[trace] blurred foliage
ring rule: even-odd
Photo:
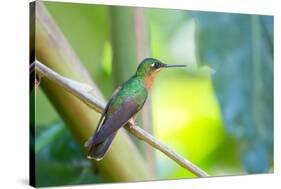
[[[217,71],[213,76],[214,86],[220,104],[225,126],[230,134],[235,137],[241,152],[241,158],[247,172],[254,173],[268,172],[269,168],[273,161],[273,51],[272,47],[273,41],[273,18],[268,16],[228,14],[201,12],[192,12],[191,14],[196,20],[198,24],[199,40],[199,52],[202,63],[210,65]]]
[[[268,172],[273,168],[273,72],[273,22],[272,17],[248,15],[202,12],[145,8],[144,11],[149,25],[150,41],[152,56],[170,64],[176,63],[188,64],[188,69],[172,69],[163,71],[156,80],[152,91],[153,123],[155,137],[202,168],[211,175],[216,176]],[[110,97],[115,85],[112,78],[112,59],[114,52],[111,41],[115,34],[110,29],[110,7],[101,5],[47,2],[45,4],[61,30],[105,96]],[[91,168],[89,163],[79,147],[65,127],[59,116],[39,89],[36,98],[36,180],[38,185],[43,186],[105,182]],[[157,179],[185,178],[195,177],[158,151],[156,155],[157,171]],[[124,49],[124,52],[130,53],[130,49]],[[120,43],[120,48],[125,47]],[[136,62],[130,63],[135,66]]]
[[[79,146],[72,138],[69,132],[65,127],[63,122],[59,121],[54,123],[49,124],[48,127],[39,126],[36,132],[36,155],[35,160],[36,164],[36,183],[42,186],[62,185],[69,184],[73,185],[77,184],[98,183],[102,181],[100,177],[93,173],[92,168],[90,162],[86,160],[84,155],[81,151]]]

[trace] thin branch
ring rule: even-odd
[[[101,113],[105,107],[105,103],[104,103],[97,99],[92,96],[89,89],[86,85],[80,83],[69,79],[62,76],[58,74],[37,60],[35,62],[35,68],[37,72],[43,76],[45,76],[49,79],[57,84],[81,100],[97,112]],[[199,177],[208,177],[208,174],[198,167],[178,154],[174,151],[161,143],[150,134],[145,131],[139,127],[130,122],[129,121],[125,127],[131,134],[144,141],[153,147],[159,150],[172,159],[178,164],[184,168],[188,170],[194,174]]]
[[[35,53],[31,60],[31,64],[35,59],[35,55],[36,53],[36,59],[44,63],[44,65],[58,73],[66,78],[71,78],[73,80],[71,83],[78,81],[84,84],[90,85],[92,90],[88,92],[105,105],[106,101],[102,94],[93,81],[79,58],[65,37],[46,7],[44,2],[36,1],[36,13],[34,13],[35,18],[32,24],[37,32],[33,32],[35,39],[36,45],[31,46],[35,49],[30,51]],[[133,142],[126,131],[123,128],[116,137],[112,147],[103,161],[99,162],[98,164],[93,160],[90,161],[96,165],[99,170],[99,175],[104,179],[111,182],[116,181],[124,181],[122,182],[134,181],[138,179],[145,180],[150,180],[155,178],[149,171],[148,166],[143,163],[145,162],[136,146],[133,145]],[[71,93],[67,92],[64,88],[58,85],[54,82],[46,78],[41,81],[41,86],[51,103],[64,120],[69,130],[77,142],[86,153],[86,149],[82,147],[85,142],[90,136],[94,129],[99,119],[99,113],[91,109],[82,101]],[[127,161],[121,161],[125,157]],[[120,150],[125,152],[120,154]],[[134,174],[132,174],[132,170],[134,170]],[[34,128],[32,130],[34,133]]]
[[[86,85],[81,84],[73,80],[71,80],[60,75],[43,64],[36,60],[35,63],[35,67],[36,71],[38,71],[40,75],[45,76],[52,81],[59,85],[72,94],[81,100],[96,111],[100,113],[102,112],[105,106],[105,103],[101,102],[102,101],[95,99],[93,95],[89,94],[90,90],[86,90],[85,87]]]
[[[143,8],[137,6],[134,10],[134,26],[135,30],[136,46],[137,58],[137,62],[140,62],[143,57],[149,57],[150,53],[149,37],[148,30],[148,26],[143,12]],[[149,96],[146,100],[146,102],[141,110],[142,128],[153,135],[153,125],[152,108],[152,104],[151,99]],[[154,149],[149,147],[150,146],[144,146],[144,149],[145,159],[149,168],[151,172],[155,174],[156,163],[155,160],[155,154]]]

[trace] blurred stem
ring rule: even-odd
[[[114,86],[116,87],[120,85],[125,81],[129,79],[134,73],[136,69],[137,65],[136,54],[136,42],[134,34],[134,20],[133,9],[129,9],[126,7],[121,7],[116,6],[110,7],[111,39],[112,43],[113,55],[113,62],[112,67]]]
[[[95,110],[100,113],[102,112],[105,106],[105,103],[97,99],[89,98],[89,90],[87,89],[82,90],[85,85],[83,83],[79,84],[75,81],[66,78],[61,76],[41,63],[37,61],[34,62],[36,69],[37,73],[47,77],[51,81],[55,83],[63,89],[67,91],[71,94],[75,96],[83,102],[86,102],[87,105]],[[139,139],[144,141],[153,147],[159,150],[169,157],[181,166],[199,177],[206,177],[209,175],[192,163],[184,158],[168,147],[161,143],[151,135],[142,129],[131,122],[128,122],[125,127],[128,131]],[[129,161],[124,159],[123,161]],[[107,158],[108,154],[107,155],[105,158]]]
[[[264,86],[263,86],[262,65],[262,59],[261,61],[262,51],[261,53],[262,46],[261,39],[262,41],[261,32],[261,28],[259,16],[253,15],[251,18],[252,40],[252,75],[253,79],[252,88],[252,110],[255,122],[257,129],[256,131],[259,136],[265,137],[266,131],[265,133],[264,126],[264,121],[261,116],[258,115],[262,114],[260,112],[263,108],[261,107],[261,103],[257,103],[257,102],[261,102],[263,101],[262,97],[263,91]]]
[[[144,57],[148,57],[150,54],[149,36],[148,27],[143,10],[143,8],[134,8],[135,28],[135,33],[137,52],[137,62],[141,62]],[[152,105],[150,96],[148,96],[148,97],[145,104],[142,109],[141,114],[142,123],[141,123],[144,129],[145,130],[150,133],[153,134],[153,124],[152,109]],[[155,157],[154,150],[148,146],[144,146],[145,159],[151,172],[151,173],[155,174],[155,167],[156,169],[155,161]]]
[[[199,39],[200,39],[199,33],[200,35],[199,30],[199,23],[196,19],[192,19],[194,20],[194,28],[195,26],[194,36],[195,40],[194,38],[195,48],[195,63],[199,68],[199,65],[203,65],[202,64],[200,57],[200,43]]]
[[[137,66],[137,57],[136,40],[134,24],[135,22],[134,17],[134,13],[133,8],[121,7],[117,6],[113,6],[109,9],[110,14],[111,34],[111,39],[113,54],[112,70],[113,84],[116,88],[127,80],[135,73]],[[144,145],[134,138],[132,138],[135,143],[142,152],[144,152]],[[142,122],[141,116],[138,116],[137,121]]]
[[[40,60],[51,69],[64,76],[90,85],[94,89],[92,95],[105,103],[105,101],[103,97],[76,55],[53,20],[49,15],[43,3],[39,1],[36,1],[36,29],[35,36],[36,46],[35,44],[36,59]],[[75,139],[84,151],[86,151],[86,149],[82,147],[85,142],[90,136],[95,129],[95,127],[99,118],[99,114],[71,94],[66,91],[60,86],[49,80],[43,79],[41,85],[48,98],[54,106],[65,122]],[[113,142],[112,147],[105,158],[98,163],[91,161],[98,166],[100,175],[107,181],[129,181],[148,180],[153,178],[147,170],[145,163],[137,150],[126,133],[122,129],[116,137],[115,141]]]

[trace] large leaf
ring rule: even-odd
[[[47,126],[38,127],[38,130],[36,132],[36,157],[35,161],[36,163],[36,185],[39,186],[69,185],[76,184],[80,184],[99,183],[102,181],[101,178],[94,173],[90,162],[86,160],[83,153],[80,149],[79,145],[73,140],[73,138],[62,122],[57,122],[46,127]]]
[[[217,71],[213,76],[213,81],[217,97],[220,104],[225,126],[228,132],[234,137],[241,148],[241,159],[247,172],[254,173],[268,172],[270,167],[273,162],[273,47],[272,43],[273,39],[273,16],[267,16],[249,15],[202,12],[190,12],[195,19],[198,25],[198,36],[199,54],[201,59],[201,63],[209,65]]]

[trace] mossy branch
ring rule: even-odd
[[[106,104],[99,100],[92,95],[91,94],[91,90],[89,86],[67,78],[60,75],[38,61],[35,61],[32,66],[36,65],[35,66],[36,73],[46,77],[57,84],[61,87],[81,100],[90,107],[96,111],[100,113],[102,112]],[[191,172],[195,175],[199,177],[206,177],[209,175],[198,167],[163,144],[153,137],[153,136],[131,122],[128,122],[125,126],[126,130],[130,132],[131,134],[144,141],[156,149],[160,150],[162,152],[167,156],[173,160],[178,164]]]

